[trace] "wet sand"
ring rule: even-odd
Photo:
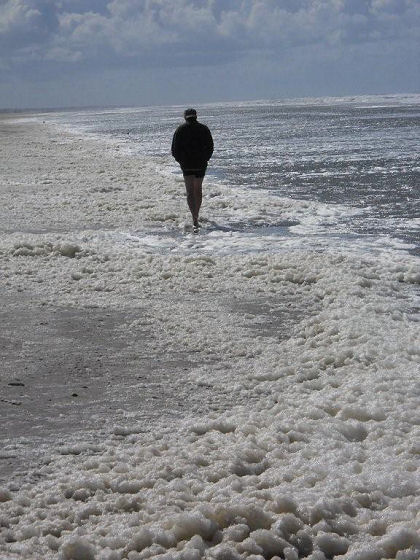
[[[0,179],[0,356],[0,498],[1,504],[0,553],[11,559],[74,557],[96,558],[189,557],[306,556],[312,552],[320,559],[345,552],[355,557],[415,556],[418,551],[416,413],[418,406],[415,383],[418,366],[418,327],[404,315],[412,305],[418,274],[399,254],[386,257],[301,247],[301,237],[279,233],[275,247],[263,232],[250,238],[245,223],[256,209],[263,230],[267,203],[237,195],[227,186],[205,183],[205,216],[226,227],[194,236],[184,228],[187,212],[182,182],[160,172],[156,161],[128,156],[120,147],[58,130],[55,126],[28,121],[15,124],[3,118],[0,154],[3,167]],[[273,201],[272,210],[282,224],[287,217],[288,201]],[[241,229],[227,231],[242,211]]]
[[[50,452],[78,440],[81,430],[85,441],[99,441],[109,435],[114,425],[124,421],[122,412],[135,415],[147,431],[157,425],[173,422],[192,414],[197,416],[208,413],[215,404],[217,410],[228,409],[237,401],[234,393],[194,384],[189,381],[187,373],[197,365],[197,358],[186,353],[168,354],[164,356],[152,355],[144,343],[151,335],[147,330],[138,330],[125,335],[117,328],[142,314],[141,308],[133,311],[130,316],[109,310],[44,308],[22,298],[2,298],[1,322],[3,326],[0,338],[3,368],[0,383],[0,403],[2,430],[0,441],[0,484],[12,477],[28,476],[40,460]],[[289,307],[276,317],[271,314],[268,305],[256,303],[242,304],[241,313],[258,313],[262,319],[257,332],[270,334],[283,325],[283,336],[287,337],[287,324],[294,319],[295,311]]]
[[[22,288],[20,281],[25,272],[20,270],[18,276],[3,278],[0,317],[2,326],[0,337],[2,368],[0,375],[0,418],[3,429],[0,438],[0,484],[14,477],[29,477],[37,463],[51,452],[78,440],[97,441],[109,434],[115,424],[124,423],[126,417],[133,414],[147,431],[157,425],[176,421],[188,415],[200,416],[214,409],[225,410],[239,401],[239,397],[223,386],[194,384],[189,379],[189,372],[209,361],[208,357],[179,348],[162,353],[153,343],[153,320],[142,324],[142,317],[153,315],[153,308],[145,301],[120,308],[112,302],[99,308],[85,304],[68,306],[58,299],[55,303],[44,301],[44,293],[38,293],[36,282],[28,289]],[[4,155],[8,155],[6,169],[0,184],[2,203],[0,229],[4,237],[22,234],[70,233],[84,226],[76,222],[73,213],[56,215],[51,197],[55,186],[37,187],[46,175],[49,163],[42,157],[39,147],[48,142],[55,163],[60,160],[60,145],[50,129],[40,133],[42,125],[30,122],[14,123],[15,115],[0,115],[0,145]],[[245,316],[258,319],[258,325],[251,321],[247,328],[252,329],[259,335],[286,338],[294,321],[305,314],[304,308],[298,309],[284,299],[284,305],[250,296],[248,300],[229,299],[224,302],[226,315],[236,314],[242,323]],[[193,304],[198,315],[209,307],[209,299],[196,297]],[[46,208],[37,216],[30,210],[35,188],[38,208]],[[4,250],[0,257],[7,260],[10,256]],[[213,356],[210,361],[218,362],[218,356]]]

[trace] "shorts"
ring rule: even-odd
[[[197,168],[193,169],[182,169],[183,175],[184,177],[193,175],[197,178],[202,178],[205,176],[206,168],[207,167],[203,167],[198,169]]]

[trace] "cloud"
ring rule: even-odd
[[[30,91],[30,84],[49,83],[53,92],[58,91],[67,78],[74,84],[85,83],[95,98],[103,76],[119,75],[119,85],[114,92],[117,97],[123,89],[128,97],[131,83],[133,99],[144,86],[146,80],[156,83],[156,92],[166,91],[168,80],[176,91],[181,91],[176,75],[195,76],[199,84],[193,91],[213,92],[214,97],[277,95],[280,90],[289,95],[311,94],[308,82],[318,94],[324,85],[344,93],[356,83],[378,91],[418,88],[418,54],[420,47],[420,2],[416,0],[107,0],[0,0],[0,82],[11,99],[17,83]],[[152,102],[157,96],[150,94]]]
[[[49,51],[51,39],[57,32],[59,27],[58,20],[50,2],[46,0],[7,0],[0,5],[0,80],[4,74],[8,75],[23,64],[30,64],[42,60]]]
[[[162,64],[201,64],[204,55],[223,51],[226,58],[231,59],[241,53],[245,54],[255,49],[273,53],[296,46],[317,44],[335,46],[410,36],[414,39],[419,30],[420,10],[417,0],[244,0],[240,2],[221,0],[112,0],[106,5],[95,0],[54,2],[45,0],[7,0],[0,9],[0,40],[4,48],[4,55],[23,62],[27,54],[26,47],[31,46],[39,59],[78,61],[98,59],[103,55],[120,60],[126,58],[139,57],[143,64],[155,64],[160,59]]]
[[[3,35],[11,34],[15,31],[19,32],[27,29],[31,30],[34,26],[36,27],[41,15],[40,11],[32,8],[27,4],[19,0],[9,0],[0,7],[0,33]]]
[[[58,29],[58,21],[54,10],[51,3],[47,0],[7,0],[0,7],[0,40],[14,48],[18,49],[25,46],[29,43],[38,43],[49,38]]]

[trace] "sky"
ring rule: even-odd
[[[0,0],[0,108],[38,108],[74,106],[187,104],[218,101],[420,92],[420,0],[43,0]]]

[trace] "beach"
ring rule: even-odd
[[[121,269],[116,285],[106,285],[107,276],[80,265],[79,253],[83,252],[84,231],[131,229],[143,218],[138,187],[139,180],[147,181],[147,171],[155,178],[155,171],[140,168],[138,161],[116,157],[112,149],[104,153],[103,147],[93,142],[89,145],[94,152],[83,153],[86,142],[64,134],[59,140],[52,130],[37,124],[8,124],[8,119],[3,119],[4,138],[12,138],[5,155],[10,165],[10,177],[3,192],[2,216],[3,232],[13,253],[28,258],[17,260],[18,268],[11,273],[20,277],[18,284],[6,280],[2,303],[4,366],[2,377],[7,442],[16,437],[29,438],[21,444],[26,461],[18,449],[5,454],[1,464],[4,482],[14,469],[28,473],[26,460],[43,453],[43,442],[65,440],[80,429],[101,431],[104,423],[117,422],[120,413],[143,411],[145,424],[161,421],[166,411],[170,418],[181,418],[193,410],[197,414],[219,406],[213,402],[226,398],[190,385],[187,373],[195,364],[202,365],[182,340],[168,349],[168,340],[155,341],[157,315],[150,291],[133,294],[126,293],[125,269]],[[193,297],[186,292],[184,302],[178,301],[182,315],[210,314],[214,302],[198,294]],[[185,213],[183,192],[177,184],[164,211],[180,221]],[[237,302],[231,295],[225,306],[228,315],[235,306],[241,316],[247,312],[248,301]],[[98,261],[114,275],[113,258],[105,251]],[[78,287],[80,280],[99,298],[92,302],[88,293]],[[256,315],[269,313],[261,304],[254,306]],[[174,307],[170,296],[166,306],[159,299],[158,306]],[[204,361],[220,361],[209,352]],[[79,223],[80,208],[88,223]],[[5,257],[6,279],[10,259]],[[219,322],[228,324],[229,320],[222,315]],[[131,176],[131,189],[126,187]],[[116,300],[110,295],[118,291]],[[231,403],[231,396],[223,408]],[[148,197],[142,192],[142,201]],[[150,191],[147,185],[142,190]]]
[[[0,122],[2,174],[0,180],[1,347],[0,526],[0,558],[97,560],[283,558],[367,560],[418,558],[418,408],[419,332],[416,311],[420,273],[415,261],[400,254],[360,254],[335,247],[317,250],[299,243],[286,229],[298,212],[306,212],[310,203],[292,203],[279,198],[268,207],[257,193],[247,192],[243,196],[209,180],[204,184],[203,231],[196,237],[190,231],[182,178],[162,173],[154,158],[129,154],[125,145],[71,133],[33,116],[1,115]],[[226,227],[212,227],[218,215],[238,216],[256,227],[271,215],[285,237],[254,237]]]

